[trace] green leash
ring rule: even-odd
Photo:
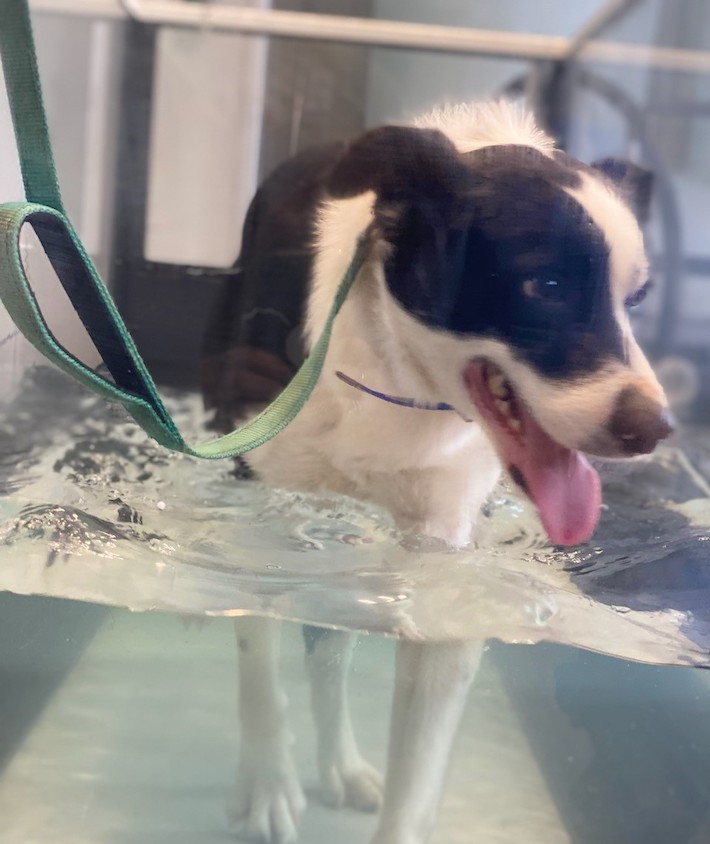
[[[0,205],[0,299],[20,331],[48,359],[102,397],[120,403],[149,435],[166,448],[209,459],[234,457],[262,445],[286,427],[300,411],[316,385],[328,348],[333,322],[364,261],[365,246],[360,243],[341,282],[321,336],[289,385],[269,406],[247,424],[215,440],[191,446],[184,441],[158,393],[154,383],[108,291],[64,212],[43,104],[27,0],[0,0],[0,51],[27,201]],[[69,353],[54,337],[41,312],[22,261],[19,234],[26,223],[35,231],[62,285],[113,378],[112,384]]]

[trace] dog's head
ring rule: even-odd
[[[481,421],[511,478],[534,500],[551,540],[569,545],[587,539],[596,525],[600,502],[599,478],[580,452],[607,457],[626,457],[650,452],[672,430],[665,396],[631,331],[628,311],[646,295],[649,271],[638,221],[647,215],[650,198],[650,175],[633,165],[610,159],[588,167],[564,154],[516,144],[487,146],[462,154],[441,131],[388,126],[368,133],[351,146],[333,172],[329,189],[334,197],[348,198],[367,190],[374,192],[373,248],[382,256],[382,282],[392,302],[392,317],[408,354],[437,394],[432,396]]]

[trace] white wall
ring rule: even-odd
[[[115,110],[120,26],[77,18],[38,16],[33,22],[48,119],[65,206],[87,249],[104,273],[107,265],[112,202],[113,154],[112,144]],[[42,301],[43,311],[71,350],[87,360],[95,360],[91,344],[75,316],[36,240],[28,232],[23,242],[29,272],[37,287],[45,291]],[[14,331],[10,318],[0,305],[0,398],[4,398],[15,388],[27,366],[42,359],[21,336],[2,342]],[[0,201],[20,200],[24,197],[9,111],[3,85],[0,103]]]
[[[147,211],[146,258],[157,261],[218,267],[230,266],[238,256],[243,219],[257,183],[266,66],[267,42],[262,38],[199,30],[163,30],[158,35],[153,120],[151,130],[149,194]],[[239,0],[238,5],[268,7],[268,0]]]

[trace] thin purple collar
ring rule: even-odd
[[[470,421],[461,414],[451,405],[443,402],[434,404],[418,401],[412,398],[406,398],[393,396],[374,390],[355,380],[341,371],[336,371],[336,376],[346,384],[367,394],[382,400],[399,406],[422,410],[437,411],[454,411],[466,421]]]

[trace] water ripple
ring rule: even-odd
[[[62,375],[41,367],[28,374],[18,399],[0,409],[0,588],[121,605],[137,610],[160,609],[207,615],[255,612],[349,628],[431,638],[488,637],[527,642],[550,639],[645,661],[709,665],[710,629],[710,431],[692,430],[649,460],[599,465],[605,488],[605,509],[593,543],[569,550],[549,546],[529,505],[502,485],[485,506],[473,548],[459,553],[434,540],[400,535],[386,512],[340,497],[286,493],[234,478],[231,463],[201,461],[165,451],[147,439],[118,409],[88,395]],[[200,402],[194,397],[171,395],[167,400],[183,431],[196,438],[202,429]]]

